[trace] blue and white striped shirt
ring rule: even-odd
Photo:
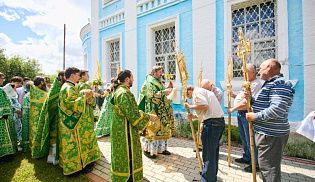
[[[292,104],[293,100],[294,90],[291,82],[285,80],[281,74],[275,76],[268,81],[265,82],[261,89],[257,94],[255,98],[253,98],[253,103],[252,107],[255,114],[255,119],[254,126],[255,132],[266,135],[271,136],[282,136],[288,134],[290,131],[290,126],[288,120],[288,113],[289,109]]]

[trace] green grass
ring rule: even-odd
[[[311,160],[315,160],[315,143],[301,135],[295,133],[291,133],[289,137],[288,142],[285,148],[284,153],[285,155],[289,156],[302,158]]]
[[[72,177],[64,176],[62,170],[59,166],[54,166],[51,164],[47,164],[46,158],[38,159],[32,159],[30,155],[31,154],[19,153],[14,155],[14,159],[9,162],[0,162],[0,181],[5,182],[13,181],[14,182],[25,182],[23,181],[32,182],[57,182],[55,181],[62,182],[86,182],[91,181],[85,175],[81,174]]]
[[[242,147],[241,139],[240,136],[238,127],[236,126],[231,125],[231,145],[237,147]],[[227,137],[228,139],[228,125],[225,125],[225,127],[221,140],[221,142],[227,144],[228,142]]]
[[[175,122],[175,126],[176,130],[175,128],[176,132],[173,135],[173,136],[178,137],[182,137],[192,139],[191,130],[190,125],[188,121],[185,121],[181,123]],[[198,123],[199,122],[195,121],[192,123],[194,124],[195,132],[197,132],[197,127]]]

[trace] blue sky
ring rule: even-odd
[[[1,32],[4,33],[10,37],[11,37],[13,42],[16,43],[23,40],[27,37],[39,38],[37,34],[32,31],[29,27],[26,27],[22,25],[23,21],[25,21],[25,16],[30,16],[36,14],[23,9],[12,9],[6,6],[2,6],[0,9],[1,15],[2,15],[6,16],[4,14],[8,15],[10,17],[5,17],[1,16],[0,21]]]
[[[0,48],[4,48],[7,56],[12,56],[17,54],[26,57],[37,59],[41,65],[42,71],[47,74],[54,74],[58,70],[62,69],[63,31],[63,24],[66,24],[67,28],[66,45],[66,66],[75,66],[81,68],[83,67],[83,59],[81,43],[79,35],[81,28],[88,23],[88,18],[90,18],[90,0],[8,0],[0,0]]]

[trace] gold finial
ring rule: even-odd
[[[97,67],[96,73],[95,74],[94,79],[92,83],[92,85],[96,86],[101,85],[103,84],[101,76],[101,71],[99,61],[96,61]]]
[[[244,37],[243,32],[241,27],[239,27],[238,32],[239,43],[237,47],[237,56],[240,57],[241,60],[243,56],[246,57],[250,54],[251,50],[250,40],[249,39],[245,40]]]
[[[95,76],[97,80],[101,80],[101,73],[99,61],[95,61],[97,62],[97,69],[96,76]]]
[[[238,32],[239,39],[239,43],[237,47],[237,56],[242,60],[243,66],[244,79],[247,81],[248,81],[247,64],[247,58],[250,54],[251,50],[251,44],[249,39],[245,40],[244,38],[243,31],[241,27],[239,27]]]

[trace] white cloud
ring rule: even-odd
[[[66,24],[66,66],[75,66],[81,68],[83,67],[83,58],[82,43],[79,36],[80,30],[87,22],[87,20],[90,16],[90,4],[89,0],[48,0],[44,1],[40,0],[12,0],[8,1],[0,0],[0,7],[5,6],[9,8],[24,9],[33,13],[23,18],[23,26],[30,28],[35,33],[41,37],[37,39],[25,37],[25,40],[14,44],[9,37],[0,33],[0,44],[6,49],[6,53],[11,54],[18,54],[25,57],[35,58],[41,63],[43,72],[51,74],[58,70],[62,69],[63,51],[63,24]],[[6,42],[6,44],[2,44],[1,42]]]
[[[3,45],[4,46],[11,42],[11,39],[5,34],[0,32],[0,45]]]
[[[18,19],[20,19],[20,17],[17,12],[11,9],[4,9],[4,11],[2,12],[0,12],[0,17],[2,17],[8,21],[14,21]]]

